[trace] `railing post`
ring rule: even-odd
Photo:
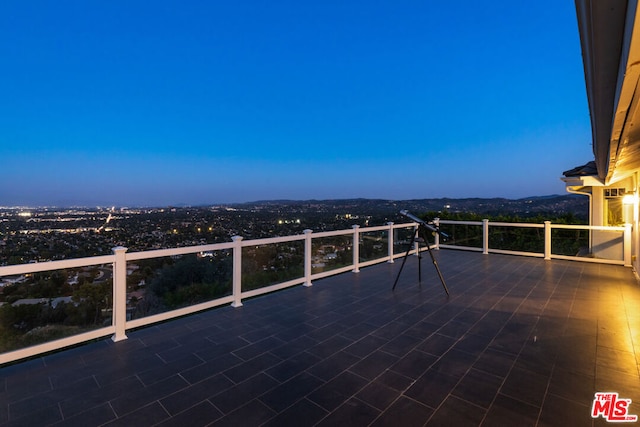
[[[387,222],[388,227],[389,225],[388,236],[388,250],[389,258],[388,263],[394,263],[394,229],[393,227],[394,223],[392,222]]]
[[[551,238],[551,222],[549,221],[544,221],[544,259],[546,260],[550,260],[551,258],[551,254],[552,250],[551,249],[552,245]]]
[[[359,268],[359,230],[360,226],[358,225],[353,225],[353,227],[352,227],[354,231],[353,236],[353,246],[352,244],[353,252],[353,262],[354,266],[353,271],[354,273],[358,273],[360,271]]]
[[[306,228],[303,232],[305,236],[304,251],[304,271],[305,279],[304,286],[308,287],[312,286],[311,278],[312,270],[312,230]]]
[[[488,254],[489,252],[489,220],[487,219],[483,219],[482,221],[483,245],[483,254]]]
[[[439,244],[440,246],[440,236],[438,232],[434,233],[434,248],[435,250],[439,250],[440,249]],[[439,220],[440,222],[439,218],[434,218],[433,221],[434,227],[435,225],[436,230],[439,230],[439,224],[440,226]]]
[[[414,227],[413,232],[415,237],[414,242],[414,252],[415,250],[414,256],[419,256],[420,250],[420,246],[419,237],[420,239],[419,232],[419,224],[415,224]]]
[[[632,267],[632,253],[631,249],[632,233],[632,224],[625,224],[624,237],[623,245],[624,261],[624,267]]]
[[[242,265],[242,236],[233,236],[232,241],[234,242],[233,251],[233,276],[232,283],[233,301],[231,305],[233,307],[240,307],[243,305],[241,301],[241,297],[242,289],[241,285]]]
[[[113,264],[113,324],[115,328],[115,332],[112,339],[115,342],[127,339],[126,332],[126,278],[126,254],[127,248],[119,246],[112,249],[115,255],[115,260]]]

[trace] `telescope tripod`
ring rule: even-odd
[[[447,296],[449,296],[449,292],[437,262],[430,247],[428,240],[424,231],[424,227],[422,222],[419,222],[417,228],[413,234],[408,248],[404,256],[401,266],[391,291],[395,290],[397,284],[407,259],[415,243],[418,242],[417,254],[418,258],[418,275],[419,283],[421,286],[421,262],[422,256],[419,245],[420,241],[424,241],[431,259],[442,285]],[[420,232],[422,231],[424,238],[420,238]]]

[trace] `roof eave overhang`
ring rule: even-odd
[[[597,176],[591,175],[584,175],[586,176],[581,176],[561,177],[562,181],[566,183],[565,184],[567,188],[572,187],[600,187],[605,185],[602,179]]]
[[[639,108],[640,92],[638,88],[640,76],[640,26],[635,25],[637,15],[640,11],[635,1],[628,8],[624,36],[621,62],[618,73],[618,82],[616,90],[616,98],[614,102],[614,112],[609,152],[609,170],[606,177],[606,183],[615,182],[629,175],[631,171],[638,168],[640,164],[637,153],[640,142],[640,131],[636,128],[640,121],[640,112]]]
[[[609,0],[605,2],[594,0],[575,0],[581,41],[589,108],[591,115],[593,150],[599,178],[606,184],[617,181],[623,176],[628,174],[630,169],[640,167],[637,151],[640,144],[640,133],[633,128],[634,118],[639,117],[638,100],[638,85],[640,74],[640,28],[635,28],[636,16],[638,12],[637,0]]]

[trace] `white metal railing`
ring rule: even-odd
[[[230,304],[234,307],[242,306],[242,300],[296,285],[312,286],[312,281],[349,271],[356,273],[363,267],[382,262],[391,262],[405,253],[394,253],[394,230],[405,228],[415,229],[418,224],[395,224],[391,222],[383,226],[364,228],[366,232],[382,231],[388,234],[388,244],[386,256],[366,261],[360,261],[359,246],[362,228],[356,225],[351,229],[314,233],[310,229],[299,235],[251,240],[245,240],[240,236],[233,236],[232,242],[127,253],[127,247],[114,247],[112,255],[7,266],[0,267],[0,277],[20,275],[57,270],[111,264],[113,271],[112,319],[111,326],[100,327],[94,330],[0,354],[0,364],[14,361],[111,335],[114,341],[126,339],[126,331],[223,305]],[[157,314],[131,320],[127,320],[127,264],[139,260],[176,256],[222,250],[232,250],[233,256],[232,291],[230,295],[205,302]],[[291,242],[304,241],[304,276],[284,282],[246,291],[242,291],[242,248],[246,247]],[[312,273],[312,239],[347,236],[351,239],[353,257],[351,265],[317,273]]]
[[[495,253],[540,257],[546,260],[555,259],[565,259],[599,263],[616,264],[631,267],[632,263],[631,249],[632,229],[631,223],[624,226],[600,226],[553,224],[547,220],[543,224],[531,223],[517,223],[491,222],[486,219],[479,221],[461,221],[441,220],[435,219],[436,225],[461,225],[481,227],[481,246],[468,246],[455,244],[448,244],[440,242],[440,237],[436,235],[435,247],[441,248],[480,251],[484,254]],[[491,247],[490,243],[491,227],[542,229],[544,238],[543,249],[539,252],[515,250],[508,250]],[[552,230],[568,230],[583,230],[589,233],[588,246],[594,250],[590,256],[585,256],[558,254],[552,252]],[[619,240],[619,244],[615,245],[619,254],[613,256],[609,253],[602,252],[603,256],[598,256],[596,239],[593,235],[598,232],[614,234],[607,237],[610,246],[614,240]],[[601,236],[600,243],[607,239]]]
[[[415,223],[395,224],[391,222],[382,226],[362,228],[356,224],[352,229],[314,233],[307,229],[300,235],[251,240],[245,240],[240,236],[233,237],[231,242],[176,248],[145,251],[128,253],[125,247],[115,247],[111,255],[0,267],[0,277],[99,265],[111,264],[113,271],[112,324],[86,332],[0,354],[0,364],[14,361],[111,335],[114,341],[127,339],[125,331],[227,304],[237,307],[242,306],[242,300],[297,285],[312,286],[314,280],[350,271],[356,273],[363,267],[383,262],[393,263],[395,258],[404,256],[405,251],[394,253],[394,248],[398,242],[395,236],[398,229],[407,229],[410,237],[419,225]],[[165,312],[131,320],[127,320],[127,265],[133,261],[222,250],[231,250],[233,255],[232,284],[231,294],[209,301]],[[432,249],[446,248],[481,251],[485,254],[492,252],[550,258],[579,259],[587,261],[617,263],[630,266],[631,253],[630,249],[631,227],[599,227],[560,225],[556,224],[492,223],[487,220],[474,222],[435,220],[438,225],[482,226],[482,247],[471,247],[441,243],[437,234]],[[294,279],[246,291],[242,291],[242,248],[245,247],[303,241],[304,253],[303,276]],[[620,261],[553,255],[551,251],[551,232],[552,228],[622,231],[624,235],[624,260]],[[489,247],[489,230],[491,226],[542,228],[544,232],[545,248],[543,253],[537,253],[503,250]],[[316,273],[312,273],[312,240],[338,236],[346,236],[350,239],[353,257],[350,265]],[[378,232],[387,234],[387,252],[385,256],[364,261],[360,260],[360,245],[362,233]],[[416,242],[411,254],[425,249]]]

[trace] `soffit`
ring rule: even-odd
[[[625,25],[628,4],[628,0],[575,0],[581,43],[588,101],[591,117],[593,148],[599,178],[605,179],[610,174],[611,149],[610,145],[613,127],[614,107],[617,103],[617,95],[620,67],[623,57],[623,46]]]
[[[629,10],[633,12],[627,19],[627,26],[630,30],[625,31],[625,37],[623,62],[619,71],[617,93],[610,145],[609,169],[606,179],[607,183],[617,181],[640,167],[640,79],[640,24],[640,19],[636,19],[639,11],[635,6]]]

